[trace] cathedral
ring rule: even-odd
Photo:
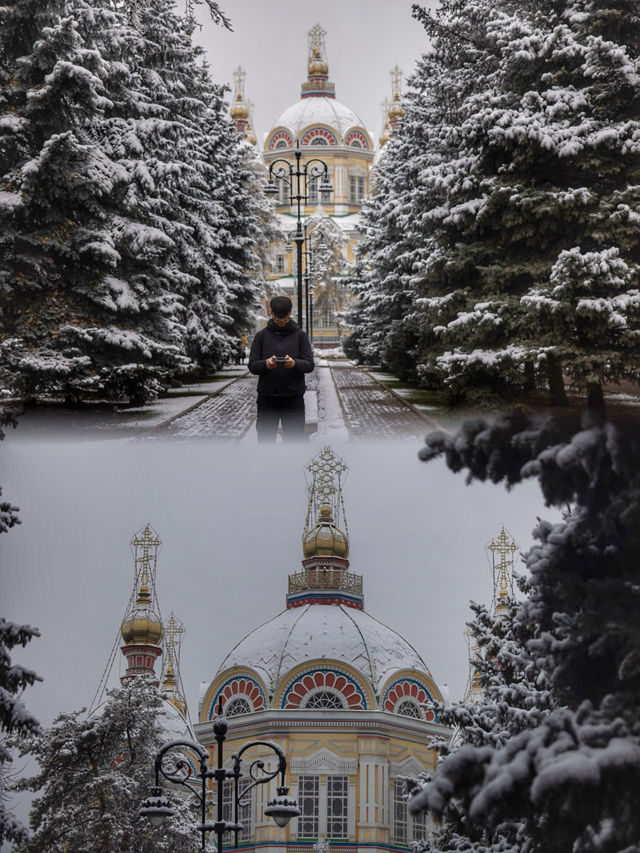
[[[260,146],[257,140],[251,116],[251,104],[245,95],[245,74],[241,68],[237,69],[234,96],[229,113],[237,129],[254,148],[257,167],[266,176],[280,164],[295,166],[295,151],[300,150],[302,168],[318,159],[327,166],[329,183],[325,185],[319,180],[302,180],[301,217],[304,223],[304,249],[302,266],[305,283],[305,323],[316,346],[336,345],[346,332],[340,313],[347,307],[349,300],[347,281],[355,260],[355,247],[361,239],[360,211],[371,190],[382,147],[399,126],[402,116],[400,88],[402,76],[397,67],[392,73],[392,100],[383,102],[383,129],[377,150],[371,134],[357,114],[337,99],[335,84],[330,81],[324,30],[317,23],[308,33],[307,79],[302,82],[299,99],[276,118]],[[271,296],[284,293],[292,298],[296,315],[296,254],[293,237],[297,222],[296,186],[283,177],[275,177],[275,210],[280,237],[271,248],[271,267],[267,274],[268,286],[265,295],[265,309]]]
[[[444,700],[422,656],[404,637],[365,611],[364,576],[351,568],[351,546],[346,519],[343,486],[347,465],[327,446],[307,466],[307,513],[302,536],[301,566],[287,575],[284,609],[237,642],[203,684],[195,725],[190,720],[180,676],[180,643],[183,627],[173,614],[163,623],[156,595],[156,571],[160,539],[149,524],[133,537],[134,587],[120,631],[121,651],[126,663],[121,683],[143,675],[154,677],[164,697],[163,720],[166,741],[195,740],[208,751],[214,766],[218,748],[213,727],[221,709],[229,726],[223,756],[225,767],[250,740],[262,742],[246,751],[247,762],[262,761],[267,772],[277,769],[275,754],[268,744],[275,744],[287,758],[287,783],[301,813],[282,829],[265,816],[265,808],[276,792],[276,781],[254,787],[247,806],[238,813],[238,847],[272,853],[281,848],[296,853],[313,849],[316,853],[409,850],[413,841],[430,838],[433,828],[430,816],[408,813],[405,779],[434,769],[437,755],[430,747],[431,739],[448,740],[458,735],[438,721],[437,704]],[[486,546],[492,562],[494,616],[513,595],[513,560],[518,547],[504,529]],[[482,703],[484,694],[473,662],[482,652],[470,642],[470,672],[464,702]],[[231,783],[223,783],[224,820],[235,821]],[[185,757],[195,778],[199,763],[188,751]],[[240,790],[251,781],[248,776],[240,780]]]
[[[352,571],[341,484],[346,465],[327,447],[308,465],[310,483],[307,520],[303,536],[301,569],[288,575],[284,610],[240,640],[229,652],[202,696],[195,732],[201,744],[214,750],[213,722],[220,702],[229,724],[228,749],[230,755],[249,739],[268,740],[278,745],[287,756],[289,785],[302,814],[285,829],[276,828],[263,814],[269,792],[259,792],[244,816],[240,844],[252,849],[301,851],[323,843],[338,851],[407,849],[413,840],[426,837],[431,829],[425,816],[409,816],[403,779],[434,768],[436,755],[429,747],[431,737],[449,738],[451,731],[440,724],[430,703],[443,701],[441,694],[419,652],[398,633],[365,611],[363,576]],[[268,767],[269,753],[264,750],[264,762]]]

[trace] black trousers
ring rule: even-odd
[[[259,442],[275,442],[279,422],[282,424],[283,439],[300,440],[304,438],[305,414],[304,396],[287,397],[257,396],[257,416],[256,427]]]

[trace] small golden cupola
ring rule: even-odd
[[[303,553],[305,558],[320,556],[335,556],[348,559],[349,547],[348,540],[344,532],[337,528],[333,519],[331,506],[323,505],[320,509],[318,521],[315,527],[303,537]]]
[[[402,73],[397,64],[394,69],[390,72],[392,79],[392,98],[388,113],[389,122],[392,132],[395,133],[399,129],[404,113],[401,101],[401,91]]]
[[[349,572],[349,544],[342,490],[342,477],[348,467],[334,454],[330,447],[325,447],[309,464],[306,469],[311,476],[307,516],[302,541],[303,558],[301,571],[289,576],[287,609],[308,604],[339,604],[363,610],[362,577]]]
[[[134,554],[135,578],[134,592],[131,604],[121,626],[121,634],[124,644],[121,649],[127,661],[127,670],[121,679],[123,683],[140,675],[155,675],[155,662],[162,652],[161,644],[163,635],[162,621],[156,611],[155,594],[155,572],[157,556],[161,541],[148,524],[143,530],[136,534],[131,543]]]
[[[246,73],[242,67],[238,67],[234,72],[235,84],[235,89],[233,102],[229,110],[230,116],[237,130],[241,135],[245,136],[250,125],[250,108],[245,96],[245,88],[244,84]]]

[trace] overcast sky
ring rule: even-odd
[[[112,649],[134,580],[129,540],[149,521],[164,542],[158,563],[158,596],[164,618],[173,610],[186,627],[182,658],[182,674],[192,715],[196,714],[200,681],[211,681],[226,652],[251,629],[284,609],[287,575],[300,569],[302,535],[306,509],[305,466],[319,445],[260,447],[248,443],[95,441],[50,443],[19,440],[19,430],[3,443],[1,480],[5,497],[21,507],[22,524],[0,538],[0,557],[4,570],[3,612],[10,619],[38,625],[43,635],[15,657],[36,669],[46,680],[26,694],[29,705],[45,724],[58,712],[89,704]],[[529,547],[536,515],[546,514],[536,484],[526,484],[509,493],[494,485],[465,485],[464,476],[450,474],[440,462],[425,464],[416,459],[417,443],[349,444],[334,448],[350,467],[344,490],[351,543],[351,570],[364,575],[365,607],[371,614],[400,632],[421,652],[438,684],[449,683],[453,699],[461,696],[468,676],[464,632],[469,600],[490,601],[491,577],[484,546],[504,525],[523,549]]]
[[[377,145],[381,126],[381,102],[391,95],[390,70],[398,65],[406,76],[414,70],[416,60],[429,47],[424,29],[411,15],[412,0],[323,0],[322,4],[303,0],[272,0],[268,4],[256,0],[220,0],[220,4],[232,20],[233,32],[213,24],[208,18],[203,5],[197,8],[203,30],[195,32],[195,39],[206,48],[215,82],[233,84],[233,71],[240,65],[247,71],[245,89],[247,98],[254,102],[255,132],[260,143],[283,111],[300,98],[300,86],[307,76],[307,33],[317,22],[327,31],[326,44],[330,79],[336,85],[336,98],[359,115]],[[434,0],[427,0],[422,6],[434,7]]]

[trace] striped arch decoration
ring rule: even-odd
[[[334,707],[338,710],[341,706],[346,710],[366,710],[367,704],[364,691],[354,678],[347,674],[334,669],[314,668],[297,676],[287,687],[282,695],[281,708],[286,709],[297,709],[306,707],[308,703],[312,703],[310,707],[323,707],[321,704],[314,704],[314,699],[335,697],[336,703]],[[331,703],[323,706],[331,708]]]
[[[294,142],[292,136],[284,130],[281,130],[274,133],[275,134],[271,137],[268,148],[273,151],[277,147],[283,147],[282,145],[278,145],[279,142],[284,141],[286,145],[284,147],[293,147]]]
[[[328,145],[336,146],[338,142],[336,135],[329,129],[321,127],[315,127],[305,133],[301,141],[301,145],[313,145],[313,140],[319,137],[325,140]]]
[[[222,699],[223,707],[223,712],[230,711],[229,716],[265,710],[267,704],[264,692],[258,681],[250,675],[241,674],[232,676],[220,686],[209,709],[208,719],[211,720],[215,717],[220,699]],[[233,706],[238,710],[231,712]]]
[[[364,149],[369,149],[369,145],[366,138],[362,132],[358,131],[351,131],[345,139],[345,145],[348,146],[360,147]]]
[[[418,717],[429,722],[435,722],[437,718],[433,710],[424,708],[425,704],[434,700],[425,686],[416,680],[406,677],[402,677],[392,682],[385,692],[381,705],[383,710],[408,716]],[[411,710],[415,708],[415,713]]]

